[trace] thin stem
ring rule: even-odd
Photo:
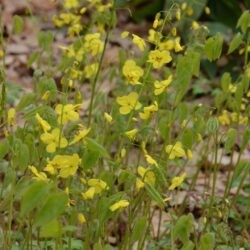
[[[215,145],[215,149],[214,164],[214,168],[212,184],[212,193],[210,198],[209,213],[208,215],[210,221],[211,220],[212,214],[212,210],[214,202],[215,194],[215,190],[217,177],[218,163],[218,131],[216,131],[215,138],[214,137]]]
[[[104,43],[103,51],[102,52],[98,66],[98,68],[94,79],[92,84],[91,95],[89,110],[88,121],[88,127],[90,127],[92,118],[93,106],[94,99],[96,90],[97,81],[98,81],[101,68],[103,61],[104,56],[109,39],[110,34],[111,30],[113,27],[115,11],[115,8],[116,0],[114,0],[112,9],[110,22],[108,26]]]

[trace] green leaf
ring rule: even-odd
[[[250,139],[250,129],[248,128],[246,128],[243,134],[242,138],[242,142],[240,148],[241,146],[241,151],[243,151],[248,144],[248,143]]]
[[[89,150],[96,152],[98,152],[100,155],[101,156],[108,158],[109,158],[109,155],[105,148],[100,144],[93,139],[91,138],[86,137],[88,138],[85,138],[86,145]]]
[[[50,92],[49,99],[53,101],[56,99],[57,87],[54,79],[53,78],[45,77],[41,79],[38,85],[38,89],[40,93],[41,97],[42,96],[47,92],[45,91],[49,91]]]
[[[227,132],[226,134],[225,149],[225,150],[227,153],[230,152],[234,145],[236,141],[237,137],[237,132],[234,128],[230,128]]]
[[[59,221],[55,219],[55,220],[50,221],[46,224],[41,227],[40,233],[40,237],[47,238],[55,238],[59,237],[62,233],[62,229],[61,225]]]
[[[48,183],[41,181],[36,181],[24,189],[21,195],[21,213],[20,211],[21,216],[25,216],[27,214],[32,210],[39,205],[41,200],[45,198],[49,192],[50,186]]]
[[[250,14],[249,10],[245,10],[240,17],[237,23],[237,26],[235,27],[240,27],[241,31],[245,34],[248,28],[249,26],[250,28]]]
[[[205,44],[204,50],[205,54],[210,62],[211,61],[218,59],[220,56],[222,51],[223,39],[219,32],[218,34],[215,35],[215,36],[208,38]]]
[[[35,102],[36,97],[35,93],[29,93],[24,96],[22,98],[18,104],[16,108],[17,113],[18,112],[22,110],[31,104]]]
[[[190,234],[194,231],[194,227],[193,222],[194,224],[194,219],[192,214],[187,214],[189,215],[182,215],[177,221],[173,231],[174,238],[175,240],[179,239],[184,244],[188,242],[189,240]]]
[[[59,193],[54,193],[49,195],[47,198],[47,200],[43,207],[39,210],[35,218],[34,224],[37,226],[42,226],[46,224],[50,221],[57,218],[61,213],[63,213],[67,205],[68,201],[68,195],[64,192],[57,192]]]
[[[236,36],[235,34],[231,42],[230,43],[229,48],[227,54],[229,54],[236,50],[242,43],[243,41],[242,42],[243,38],[243,35],[241,33],[237,33]]]
[[[164,205],[165,204],[163,199],[161,195],[152,185],[146,184],[145,187],[148,194],[160,207],[163,207]]]
[[[5,140],[0,141],[0,159],[3,159],[8,152],[9,152],[10,146],[8,140],[4,139]]]
[[[201,250],[213,250],[215,245],[215,237],[214,233],[207,233],[201,236]]]
[[[85,170],[90,169],[95,166],[96,163],[100,156],[99,152],[87,150],[84,153],[84,155],[82,163],[83,167]]]
[[[146,216],[145,216],[138,218],[136,221],[134,226],[132,230],[131,238],[131,242],[133,242],[133,243],[140,240],[144,235],[146,231],[147,227],[146,228],[147,223],[147,219]]]
[[[15,139],[13,143],[13,149],[15,153],[14,158],[13,156],[13,161],[14,165],[18,167],[22,170],[26,169],[26,168],[28,165],[30,160],[30,156],[29,147],[24,143],[23,143],[21,139]]]
[[[38,58],[40,53],[36,51],[34,52],[32,52],[29,57],[28,60],[27,64],[29,68],[30,67],[31,67],[33,63],[37,61]]]
[[[218,131],[219,127],[219,122],[217,118],[216,117],[212,117],[208,119],[206,126],[206,128],[208,132],[209,133],[213,134]]]
[[[41,31],[43,32],[39,32],[38,37],[38,43],[40,47],[46,51],[49,51],[51,46],[54,39],[54,36],[52,32],[48,31],[47,32]]]
[[[232,82],[232,81],[230,73],[226,72],[222,75],[221,82],[221,84],[220,82],[222,88],[224,92],[228,92],[229,86]]]
[[[19,34],[23,31],[24,23],[23,19],[19,16],[18,15],[14,15],[13,20],[13,31],[15,34]]]
[[[182,250],[193,250],[195,246],[193,242],[189,240],[189,241],[185,243],[181,249]]]
[[[174,105],[177,106],[186,93],[188,89],[190,82],[192,78],[192,74],[196,71],[195,66],[192,65],[193,61],[192,54],[190,51],[184,56],[180,56],[177,61],[176,72],[176,79],[175,83],[176,89],[176,96]]]
[[[182,137],[182,142],[184,146],[185,147],[189,149],[191,149],[193,144],[195,140],[195,133],[191,130],[193,129],[186,129],[183,134]]]

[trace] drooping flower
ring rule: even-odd
[[[147,61],[153,64],[153,68],[158,69],[162,67],[163,65],[172,61],[172,58],[169,52],[170,51],[163,50],[165,51],[157,50],[153,50],[149,52],[149,57]]]
[[[7,116],[7,124],[10,126],[14,126],[16,122],[15,117],[16,112],[14,108],[10,108],[8,111]]]
[[[146,44],[144,40],[140,37],[134,34],[132,34],[133,38],[133,43],[137,45],[141,51],[144,51],[146,46]]]
[[[68,144],[68,142],[66,138],[60,133],[60,129],[58,128],[56,128],[52,130],[51,133],[47,132],[43,133],[40,137],[43,143],[47,144],[46,149],[46,151],[50,153],[54,153],[56,150],[56,148],[65,148]]]
[[[128,206],[129,206],[129,201],[127,200],[121,200],[117,202],[110,206],[109,209],[113,212],[119,209],[124,208]]]
[[[184,173],[180,176],[174,177],[171,182],[171,184],[169,188],[169,190],[173,190],[177,187],[179,187],[183,182],[186,177],[186,173]]]
[[[149,106],[144,107],[143,110],[145,112],[140,112],[139,114],[141,119],[145,120],[149,119],[151,113],[158,111],[158,104],[155,100],[155,102]]]
[[[111,124],[113,119],[111,115],[105,112],[104,115],[105,120],[109,123]]]
[[[184,157],[186,155],[185,151],[182,146],[182,143],[178,141],[173,145],[167,145],[165,148],[166,153],[170,154],[169,155],[169,159],[172,160],[172,159]]]
[[[86,129],[83,129],[79,131],[78,132],[74,137],[73,140],[68,144],[70,145],[74,144],[78,142],[84,138],[84,136],[85,138],[90,131],[92,129],[90,128]]]
[[[155,95],[159,95],[164,92],[164,91],[171,83],[173,79],[173,77],[171,74],[166,80],[162,81],[155,81],[154,84],[154,93]]]
[[[58,104],[55,109],[55,110],[58,115],[58,123],[60,124],[64,124],[68,122],[69,121],[75,121],[79,119],[79,113],[76,111],[75,111],[79,106],[80,105],[66,104],[67,105]]]
[[[147,163],[151,164],[152,165],[158,166],[158,164],[154,158],[148,154],[145,154],[145,156]]]
[[[36,114],[36,119],[42,128],[44,132],[46,132],[50,130],[51,128],[50,124],[45,120],[37,113]]]
[[[80,224],[82,224],[86,223],[86,219],[83,213],[78,213],[78,216],[77,217]]]
[[[85,50],[89,52],[94,56],[102,52],[103,50],[104,45],[103,40],[102,42],[100,38],[101,34],[99,33],[95,33],[93,34],[88,34],[84,37],[85,43],[84,41],[84,46]]]
[[[125,132],[126,136],[128,136],[129,139],[133,140],[134,139],[136,134],[137,134],[138,130],[138,129],[135,128],[135,129],[130,130]]]
[[[48,179],[46,174],[43,172],[39,172],[35,167],[30,165],[29,167],[28,165],[28,167],[35,176],[35,177],[32,178],[34,179],[43,181],[47,181],[50,179]]]
[[[125,96],[117,97],[116,100],[119,105],[121,105],[120,109],[119,107],[119,112],[123,115],[129,114],[132,110],[136,110],[140,109],[142,105],[141,104],[138,100],[138,94],[135,92],[131,92],[129,95]]]
[[[143,75],[144,72],[142,68],[136,65],[136,62],[132,60],[127,60],[124,65],[122,69],[123,74],[126,78],[129,83],[133,85],[140,84],[139,81],[139,80]]]
[[[79,3],[78,0],[64,0],[64,6],[66,9],[70,9],[79,7]]]
[[[95,195],[95,194],[99,194],[103,191],[109,189],[107,183],[100,179],[93,179],[95,178],[88,180],[87,184],[88,184],[89,187],[87,191],[82,193],[82,198],[85,200],[89,199],[93,199]]]
[[[81,163],[81,159],[79,157],[76,153],[72,155],[57,155],[51,160],[48,163],[44,170],[52,174],[58,173],[56,172],[59,171],[59,177],[66,178],[70,176],[73,176],[76,172],[80,163]]]
[[[156,181],[155,175],[153,171],[149,169],[147,169],[141,166],[140,165],[137,169],[137,171],[141,178],[143,182],[149,184],[153,186],[155,185],[155,181]]]

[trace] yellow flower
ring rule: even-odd
[[[144,182],[148,184],[153,185],[155,184],[155,176],[153,171],[151,170],[149,170],[141,166],[140,165],[137,169],[137,171],[140,176]]]
[[[170,55],[169,51],[163,50],[165,51],[156,50],[154,50],[149,52],[149,59],[147,61],[153,64],[153,68],[157,69],[161,68],[164,64],[169,63],[172,59],[171,55]]]
[[[207,5],[205,8],[205,13],[208,15],[210,15],[211,12],[209,7]]]
[[[126,154],[126,150],[127,149],[123,148],[121,150],[121,158],[124,158]]]
[[[134,34],[132,34],[133,38],[133,40],[132,40],[134,44],[138,46],[141,51],[144,51],[146,46],[145,41],[141,38],[138,36]]]
[[[176,20],[178,20],[178,22],[181,18],[181,12],[179,8],[176,12]]]
[[[222,113],[218,118],[219,122],[223,125],[229,125],[230,123],[230,119],[229,112],[227,110],[223,110]]]
[[[3,58],[5,53],[4,52],[1,48],[0,51],[0,59],[2,59]]]
[[[61,135],[61,139],[60,136],[60,129],[58,128],[54,128],[51,133],[46,132],[41,135],[41,137],[40,137],[43,142],[43,143],[48,144],[46,148],[46,151],[50,153],[51,153],[55,152],[57,147],[61,148],[65,148],[68,144],[67,139]]]
[[[230,91],[228,92],[235,93],[237,89],[237,87],[235,85],[231,84],[230,83],[228,90]]]
[[[181,8],[183,10],[185,10],[187,7],[187,3],[183,2],[185,3],[182,3]]]
[[[43,94],[44,95],[40,98],[45,101],[49,99],[48,98],[50,97],[51,92],[48,90]]]
[[[173,27],[171,30],[171,34],[174,36],[178,35],[177,34],[177,30],[176,27]]]
[[[125,31],[121,33],[121,38],[123,38],[123,39],[127,37],[128,37],[129,33],[128,31]]]
[[[94,56],[102,52],[103,51],[104,43],[100,39],[101,34],[99,33],[96,33],[92,34],[87,34],[84,39],[85,39],[84,46],[85,50],[89,52]]]
[[[121,200],[117,202],[110,206],[109,209],[113,212],[119,209],[124,208],[128,206],[129,206],[129,201],[127,200]]]
[[[158,28],[156,27],[160,27],[158,26],[162,25],[163,21],[164,20],[160,19],[161,14],[159,13],[157,13],[154,20],[153,24],[153,28],[156,29]]]
[[[66,178],[75,174],[78,168],[78,166],[81,162],[81,160],[78,155],[76,153],[72,155],[57,155],[50,161],[48,163],[45,169],[44,170],[53,174],[59,170],[59,177]],[[54,167],[54,172],[53,170]]]
[[[200,26],[198,22],[194,21],[192,23],[192,29],[195,30],[199,29]]]
[[[112,116],[105,112],[104,115],[105,120],[109,123],[111,124],[113,119]]]
[[[43,172],[38,172],[38,171],[35,167],[30,165],[29,167],[28,165],[28,167],[35,176],[35,177],[32,178],[34,179],[44,181],[48,181],[47,175]]]
[[[74,110],[79,107],[79,105],[65,104],[67,105],[58,104],[55,109],[55,110],[58,115],[58,123],[63,124],[67,123],[69,121],[75,121],[79,119],[79,113]]]
[[[146,161],[150,164],[153,165],[158,166],[158,164],[149,154],[145,154]]]
[[[171,160],[177,158],[184,157],[186,155],[185,151],[182,146],[181,142],[177,141],[174,145],[167,145],[165,148],[166,153],[170,154],[169,155],[169,159]]]
[[[84,215],[82,213],[78,213],[77,217],[80,224],[82,224],[86,223],[86,219]]]
[[[192,159],[193,157],[192,151],[189,149],[187,151],[187,157],[188,159]]]
[[[173,79],[173,77],[174,76],[170,75],[167,80],[161,81],[155,81],[154,84],[155,89],[154,92],[155,95],[160,95],[171,83]]]
[[[87,128],[89,129],[83,129],[79,131],[78,132],[74,137],[73,140],[68,144],[71,145],[78,142],[84,138],[85,136],[86,138],[86,135],[90,132],[91,128]]]
[[[169,190],[174,190],[175,188],[180,186],[183,182],[186,176],[186,173],[183,173],[182,175],[178,177],[174,177],[171,182],[171,184],[169,188]]]
[[[67,9],[75,8],[79,7],[79,3],[78,0],[64,0],[64,7]]]
[[[89,79],[90,78],[94,75],[95,75],[98,69],[98,63],[92,63],[94,64],[86,65],[84,69],[84,74],[85,78]]]
[[[88,184],[90,187],[94,187],[95,189],[95,193],[98,194],[102,192],[104,190],[109,189],[107,183],[103,181],[100,179],[93,179],[95,178],[88,180]]]
[[[90,187],[87,191],[82,193],[82,198],[85,200],[89,199],[93,199],[95,194],[95,188],[94,187]]]
[[[130,137],[128,138],[132,140],[134,139],[136,134],[137,134],[138,130],[138,129],[135,128],[135,129],[130,130],[125,132],[126,136]]]
[[[175,41],[173,39],[169,39],[165,41],[160,43],[159,45],[159,49],[162,50],[170,50],[174,49],[175,45]]]
[[[190,7],[188,7],[187,10],[187,14],[188,16],[192,16],[193,14],[193,9]]]
[[[142,68],[136,65],[135,61],[131,60],[127,60],[124,65],[122,69],[123,75],[127,78],[128,82],[132,84],[132,85],[139,84],[139,79],[142,77],[144,72]]]
[[[158,104],[155,100],[154,104],[150,105],[151,106],[144,107],[143,111],[144,110],[143,114],[141,111],[139,114],[141,118],[141,119],[146,120],[149,118],[151,113],[158,111]]]
[[[175,38],[174,43],[174,48],[175,52],[179,52],[183,50],[183,48],[180,44],[180,37],[176,37],[178,38]]]
[[[138,100],[138,94],[135,92],[131,92],[129,95],[125,96],[117,97],[116,100],[119,105],[121,105],[120,109],[119,107],[119,112],[123,115],[129,114],[132,110],[136,110],[140,109],[142,105],[141,104]]]
[[[95,194],[99,194],[104,190],[110,189],[109,188],[107,184],[107,183],[99,179],[89,179],[87,183],[89,187],[89,189],[85,192],[82,193],[82,198],[85,200],[89,199],[93,199],[95,195]]]
[[[149,34],[148,38],[149,42],[150,42],[157,45],[158,44],[159,44],[161,36],[161,33],[156,31],[152,29],[149,29]]]
[[[37,112],[36,114],[36,119],[41,126],[44,132],[46,132],[50,130],[51,128],[50,124],[45,120],[43,119],[42,118]]]
[[[145,184],[141,179],[137,178],[136,181],[136,189],[139,190],[145,186]]]
[[[10,126],[14,126],[16,122],[15,117],[16,112],[14,108],[10,108],[8,111],[7,116],[7,124]]]

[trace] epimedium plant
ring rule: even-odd
[[[120,47],[119,63],[105,67],[105,55],[115,34],[116,18],[119,7],[116,2],[65,0],[59,14],[52,19],[58,30],[64,29],[69,39],[69,44],[58,46],[60,58],[56,58],[51,51],[55,36],[52,31],[40,32],[38,38],[39,47],[30,57],[28,64],[34,68],[33,91],[23,96],[16,107],[9,108],[6,102],[6,80],[4,64],[5,50],[8,43],[1,38],[3,64],[1,68],[1,118],[4,137],[0,143],[1,173],[1,248],[6,249],[158,249],[229,249],[249,247],[247,236],[241,235],[240,230],[249,231],[249,193],[242,191],[249,176],[249,162],[242,160],[243,153],[249,144],[249,64],[248,60],[250,17],[249,10],[242,13],[237,25],[239,31],[229,44],[228,54],[239,51],[245,63],[236,80],[232,80],[229,71],[221,76],[221,87],[211,105],[189,103],[186,97],[193,79],[200,77],[200,60],[215,61],[220,58],[224,44],[223,34],[209,35],[209,29],[193,20],[188,30],[189,36],[185,44],[179,34],[179,24],[193,14],[192,6],[185,2],[173,4],[170,9],[157,13],[147,38],[122,30],[119,39],[126,39],[129,44],[129,50]],[[197,219],[191,210],[187,211],[191,201],[189,196],[194,191],[201,172],[205,172],[204,190],[200,191],[201,214]],[[221,143],[225,154],[230,154],[226,182],[222,195],[216,193],[216,187],[222,157],[219,153]],[[105,81],[115,83],[110,96],[101,91],[101,83]],[[22,32],[22,19],[15,16],[13,26],[15,34]],[[178,204],[177,198],[184,193],[182,204]],[[156,216],[158,220],[156,227],[152,221]],[[231,189],[236,187],[236,192],[232,197]],[[236,143],[240,145],[239,153],[235,148]],[[163,221],[164,215],[168,215],[168,219]],[[209,15],[209,7],[204,10]],[[237,155],[236,164],[233,155]]]

